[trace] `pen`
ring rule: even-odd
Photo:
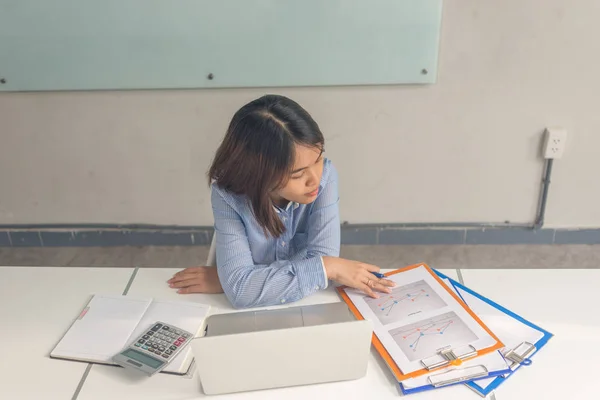
[[[384,278],[385,276],[386,275],[376,272],[372,272],[372,275],[373,273],[376,277],[380,278]]]

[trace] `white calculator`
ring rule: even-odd
[[[157,322],[143,333],[133,342],[119,353],[113,357],[113,361],[124,367],[137,369],[145,373],[150,376],[162,370],[190,343],[194,336],[193,334],[177,327],[163,322]]]

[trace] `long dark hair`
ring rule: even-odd
[[[248,196],[255,217],[265,233],[278,237],[286,230],[274,209],[270,194],[278,188],[285,186],[295,162],[295,144],[323,148],[324,144],[324,137],[317,124],[306,110],[289,98],[277,95],[266,95],[245,105],[233,116],[223,141],[217,151],[215,157],[208,173],[209,183],[214,180],[219,187],[236,194]]]

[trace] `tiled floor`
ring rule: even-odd
[[[395,268],[419,262],[425,262],[435,268],[600,268],[600,245],[518,245],[496,246],[481,245],[465,246],[460,245],[438,246],[343,246],[341,256],[374,264],[382,268]],[[34,248],[20,247],[14,248],[0,247],[0,265],[23,266],[72,266],[167,267],[179,268],[204,264],[209,248],[201,246],[189,247],[106,247]]]

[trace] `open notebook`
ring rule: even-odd
[[[162,321],[198,335],[202,333],[207,315],[210,310],[210,306],[193,302],[156,300],[147,298],[138,298],[120,295],[94,295],[63,337],[51,352],[50,357],[94,363],[116,365],[111,358],[120,351],[157,321]],[[192,363],[193,356],[189,345],[161,372],[182,375],[186,374]]]

